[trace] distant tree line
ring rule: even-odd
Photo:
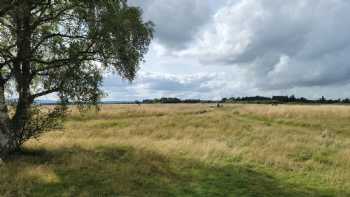
[[[267,104],[285,104],[289,103],[302,104],[348,104],[350,103],[350,99],[349,98],[343,99],[328,99],[323,96],[321,98],[312,100],[313,99],[308,99],[304,97],[296,97],[293,95],[290,96],[280,96],[264,97],[260,96],[248,97],[239,97],[235,98],[235,97],[228,98],[224,98],[220,101],[226,103],[246,103]]]
[[[162,98],[150,99],[146,99],[142,101],[143,104],[147,104],[162,103],[170,103],[168,104],[175,103],[194,103],[211,102],[215,102],[213,101],[206,101],[198,99],[183,99],[168,97],[164,97]]]
[[[319,104],[350,104],[350,98],[342,99],[328,99],[323,96],[321,98],[312,100],[313,99],[309,99],[302,97],[296,97],[293,95],[290,96],[274,96],[270,97],[258,96],[242,97],[238,97],[224,98],[220,100],[211,100],[189,99],[182,99],[174,97],[166,97],[151,99],[146,99],[142,101],[135,101],[135,103],[144,104],[163,104],[186,103],[241,103],[264,104]]]

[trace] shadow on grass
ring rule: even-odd
[[[269,175],[255,171],[243,166],[210,166],[194,160],[166,158],[154,152],[136,150],[129,147],[120,147],[116,148],[102,147],[92,150],[87,150],[76,147],[67,149],[51,150],[25,150],[20,154],[13,157],[0,172],[5,174],[0,177],[0,182],[7,182],[0,187],[0,192],[6,196],[153,196],[196,196],[200,197],[211,196],[233,196],[242,197],[281,196],[285,197],[292,196],[298,197],[315,196],[332,196],[331,194],[281,182]]]

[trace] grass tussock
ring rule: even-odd
[[[25,144],[23,152],[16,155],[0,167],[0,196],[240,196],[350,196],[350,107],[340,106],[279,106],[257,105],[228,105],[223,108],[214,108],[209,105],[198,104],[196,105],[114,105],[102,106],[101,113],[89,112],[80,115],[74,108],[68,118],[64,130],[46,134],[37,141],[33,140]]]

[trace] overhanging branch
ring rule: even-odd
[[[32,94],[32,99],[33,99],[44,96],[50,94],[54,93],[59,91],[59,88],[55,88],[48,90],[34,94],[33,96]]]

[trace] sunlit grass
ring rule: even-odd
[[[45,135],[38,141],[34,140],[27,143],[22,153],[9,160],[0,169],[0,192],[3,196],[350,196],[350,106],[308,106],[226,105],[223,109],[204,104],[191,105],[104,105],[100,113],[90,112],[79,114],[73,107],[63,131],[55,131]]]

